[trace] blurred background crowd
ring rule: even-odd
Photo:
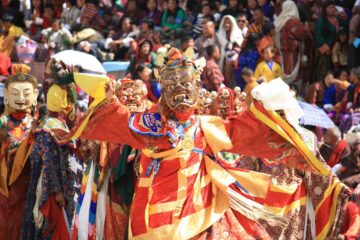
[[[288,1],[287,5],[280,0],[216,0],[212,1],[192,0],[41,0],[2,0],[0,7],[1,24],[0,35],[0,76],[6,76],[12,73],[9,69],[11,62],[26,62],[44,68],[37,75],[39,82],[46,82],[45,64],[53,55],[65,50],[74,50],[90,54],[99,60],[108,71],[121,72],[117,77],[125,75],[130,78],[143,80],[148,87],[150,100],[156,102],[160,96],[160,87],[154,77],[152,69],[156,67],[156,55],[165,53],[169,46],[174,46],[184,51],[189,47],[194,47],[196,58],[206,57],[206,65],[202,77],[203,87],[209,91],[216,91],[223,86],[233,88],[237,86],[244,90],[250,96],[251,89],[261,82],[268,82],[279,77],[283,78],[295,92],[298,99],[316,117],[319,110],[332,122],[324,127],[324,120],[309,124],[303,124],[315,132],[322,144],[320,150],[325,159],[343,181],[354,189],[360,182],[360,127],[357,127],[360,122],[360,0],[306,0]],[[247,103],[251,104],[252,99],[248,96]]]

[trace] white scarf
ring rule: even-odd
[[[225,48],[227,44],[229,44],[229,48],[232,48],[232,45],[235,43],[240,46],[242,46],[241,45],[243,41],[243,37],[241,29],[238,26],[234,17],[230,15],[225,15],[222,19],[221,23],[220,23],[218,35],[219,41],[221,45],[221,54],[220,61],[219,65],[222,70],[225,56]],[[230,41],[227,40],[226,35],[226,31],[224,27],[224,25],[225,19],[229,19],[231,21],[232,25],[230,36]]]

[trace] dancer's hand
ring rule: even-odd
[[[30,131],[33,135],[34,134],[39,124],[38,120],[36,120],[34,119],[31,124],[31,128]]]
[[[111,79],[105,86],[106,97],[107,99],[111,99],[114,95],[115,92],[114,83]]]
[[[60,191],[56,193],[55,198],[56,203],[61,207],[64,207],[65,205],[65,201],[64,194]]]

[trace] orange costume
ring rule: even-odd
[[[142,150],[139,176],[130,212],[129,239],[210,239],[215,238],[238,239],[271,239],[271,237],[260,224],[260,220],[281,226],[285,225],[284,219],[264,207],[272,191],[270,187],[271,183],[268,178],[254,178],[254,172],[226,169],[218,164],[213,156],[223,150],[234,153],[265,158],[270,163],[281,163],[326,175],[330,174],[330,170],[322,165],[288,123],[272,111],[268,111],[258,102],[249,110],[224,120],[216,116],[200,116],[193,114],[199,99],[198,92],[200,77],[199,64],[171,49],[168,54],[169,61],[161,69],[162,96],[158,105],[143,113],[130,114],[129,110],[114,97],[105,100],[104,86],[110,81],[105,77],[97,75],[97,81],[88,81],[95,76],[73,73],[73,79],[83,90],[95,98],[95,103],[91,106],[87,117],[77,130],[73,136],[93,140],[107,141],[116,144],[128,144],[134,148]],[[156,63],[160,66],[164,63],[161,60]]]

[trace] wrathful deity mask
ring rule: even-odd
[[[204,60],[202,60],[197,62],[192,60],[194,55],[193,49],[190,48],[182,55],[178,49],[174,48],[170,49],[165,58],[160,55],[157,60],[157,64],[160,68],[160,72],[154,71],[155,75],[160,81],[162,89],[162,99],[171,110],[178,113],[185,113],[198,107],[200,100],[200,94],[201,84],[200,75],[204,66]]]
[[[31,108],[37,104],[38,91],[37,86],[37,82],[36,78],[28,74],[18,73],[20,74],[13,75],[8,77],[5,84],[4,95],[4,102],[9,112],[16,111],[25,112],[31,110]]]
[[[127,107],[131,113],[136,113],[143,112],[146,110],[147,106],[147,98],[148,94],[146,86],[144,82],[140,80],[136,80],[124,79],[117,84],[116,91],[116,95],[121,103]]]
[[[173,70],[168,70],[164,75],[162,85],[162,90],[165,101],[170,109],[182,112],[187,108],[191,109],[196,107],[198,103],[200,86],[197,80],[192,67],[183,66],[177,68]]]

